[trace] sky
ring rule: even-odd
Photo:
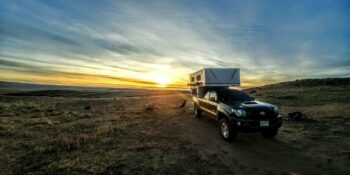
[[[273,0],[216,1],[202,0],[165,0],[151,1],[77,0],[73,1],[63,0],[30,1],[18,0],[0,0],[0,80],[7,81],[90,86],[135,87],[185,87],[188,81],[189,74],[205,67],[228,67],[241,68],[241,86],[257,86],[277,82],[308,78],[350,77],[350,1],[335,0]]]

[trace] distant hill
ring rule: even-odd
[[[325,86],[349,86],[350,84],[350,78],[326,78],[322,79],[306,79],[291,81],[282,82],[263,86],[261,87],[265,88],[283,88],[302,87],[306,87]]]
[[[7,89],[26,90],[107,90],[111,88],[96,87],[92,87],[76,86],[57,85],[39,84],[29,83],[25,83],[13,82],[0,81],[0,88],[3,89]]]
[[[150,90],[155,89],[159,90],[159,88],[140,88],[116,87],[104,87],[84,86],[76,86],[58,85],[42,84],[28,83],[12,82],[0,81],[0,88],[1,90],[5,90],[8,92],[28,91],[53,90],[58,90],[79,91],[102,91],[109,90],[113,91],[124,90],[131,90],[129,89],[136,90],[146,90],[144,89]],[[187,90],[187,88],[160,88],[162,90],[178,90],[180,91]]]

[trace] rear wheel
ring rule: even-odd
[[[267,138],[271,138],[275,137],[278,133],[278,129],[276,128],[272,129],[268,129],[264,131],[262,131],[262,135]]]
[[[221,135],[225,141],[232,142],[234,140],[235,140],[237,133],[234,129],[230,122],[229,122],[227,118],[223,118],[219,120],[219,130]]]
[[[194,106],[194,114],[196,118],[200,118],[201,117],[201,113],[202,111],[198,108],[196,104]]]

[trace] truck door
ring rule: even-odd
[[[211,115],[215,117],[216,116],[216,112],[218,103],[218,97],[216,92],[214,91],[212,91],[209,95],[209,100],[207,102],[207,109],[210,111]]]
[[[210,91],[207,91],[203,99],[199,99],[199,103],[201,107],[207,110],[208,110],[208,104],[207,104],[209,100]]]

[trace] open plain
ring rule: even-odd
[[[172,90],[149,90],[127,89],[91,90],[30,90],[2,87],[0,98],[0,174],[159,174],[323,174],[345,174],[350,172],[350,79],[343,79],[340,83],[336,80],[322,80],[317,81],[305,80],[248,89],[246,91],[258,100],[269,102],[278,106],[284,118],[283,124],[278,135],[273,139],[265,139],[258,133],[246,134],[240,133],[236,142],[228,143],[221,139],[215,121],[205,116],[198,120],[192,115],[193,105],[188,91]],[[302,118],[298,121],[287,119],[290,112],[302,112]]]

